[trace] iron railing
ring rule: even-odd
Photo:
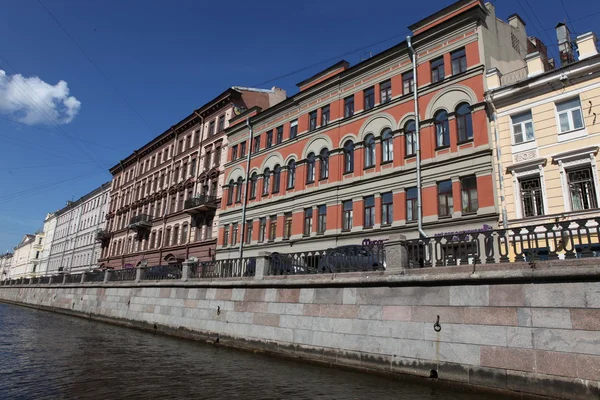
[[[38,280],[38,284],[49,284],[50,280],[50,277],[48,276],[43,276],[45,277],[40,277]]]
[[[255,276],[256,262],[256,258],[250,257],[252,258],[235,259],[221,260],[206,262],[202,262],[195,266],[191,275],[196,278],[207,279],[221,278],[244,277],[251,277]]]
[[[152,220],[152,216],[147,214],[140,214],[131,218],[129,226],[132,228],[149,227],[151,227]]]
[[[134,281],[136,278],[136,269],[130,268],[125,269],[113,270],[109,272],[109,280],[112,281]]]
[[[93,271],[91,272],[87,272],[85,278],[85,282],[103,282],[104,280],[105,272],[103,271]]]
[[[102,242],[110,239],[111,235],[108,231],[102,229],[98,229],[96,233],[96,240]]]
[[[209,203],[213,203],[217,200],[216,196],[206,195],[196,195],[198,196],[185,200],[184,205],[185,210],[190,209]]]
[[[182,275],[182,264],[171,264],[167,265],[162,265],[149,267],[144,269],[142,276],[142,280],[170,280],[181,279]]]
[[[504,229],[494,229],[490,228],[486,230],[456,232],[451,234],[411,240],[407,241],[409,267],[416,268],[423,267],[516,262],[530,262],[591,257],[600,257],[600,218],[559,222]]]
[[[52,276],[52,284],[61,284],[63,283],[64,275],[56,275]]]
[[[67,274],[64,282],[67,283],[80,283],[81,281],[81,274]]]

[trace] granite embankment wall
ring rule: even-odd
[[[471,266],[412,271],[394,275],[375,273],[206,281],[141,282],[6,286],[0,287],[0,301],[11,302],[194,338],[217,340],[222,344],[364,369],[429,377],[434,372],[438,379],[522,395],[529,394],[576,399],[600,398],[600,267],[571,265],[567,267],[539,267],[533,270],[528,266],[500,271],[481,266],[479,271],[473,272]],[[440,332],[433,329],[439,315]]]

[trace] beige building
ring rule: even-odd
[[[502,210],[501,223],[510,228],[527,225],[557,224],[568,221],[595,218],[599,217],[598,200],[599,188],[598,169],[600,137],[600,56],[597,49],[595,35],[591,32],[578,36],[574,42],[580,56],[576,59],[566,26],[559,24],[557,31],[562,66],[554,69],[552,60],[548,60],[544,46],[535,38],[530,44],[526,68],[504,75],[496,70],[489,70],[487,76],[488,91],[486,99],[491,109],[493,132],[499,152],[494,166],[498,175],[497,186]],[[588,222],[588,226],[598,226],[593,222]],[[593,248],[594,253],[600,249]]]
[[[12,264],[7,275],[7,279],[14,279],[35,277],[40,275],[40,265],[43,247],[44,233],[41,231],[34,234],[28,234],[24,235],[21,241],[14,249]]]

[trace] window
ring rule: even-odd
[[[444,79],[444,61],[443,56],[433,60],[432,60],[430,64],[431,68],[431,79],[432,83],[435,83],[440,81]]]
[[[280,126],[276,128],[276,144],[278,144],[282,143],[283,139],[283,126]]]
[[[189,224],[185,223],[182,225],[181,242],[183,244],[187,243],[188,237],[188,225]]]
[[[328,125],[330,118],[330,106],[328,105],[321,108],[321,127]]]
[[[435,116],[436,143],[438,148],[449,146],[449,129],[448,116],[446,111],[443,110],[438,112]]]
[[[279,193],[280,187],[281,168],[278,164],[274,167],[273,176],[273,184],[272,193]]]
[[[374,87],[369,87],[371,88],[368,88],[363,91],[364,99],[364,110],[368,110],[373,108],[375,104],[374,89]]]
[[[462,209],[462,213],[475,213],[478,209],[478,203],[477,182],[475,176],[461,178],[461,187]]]
[[[286,213],[284,217],[284,234],[283,239],[287,239],[291,238],[292,232],[292,213],[290,212],[291,213]]]
[[[438,182],[438,215],[442,217],[451,215],[453,211],[452,183],[451,179],[444,181]]]
[[[220,165],[221,157],[221,148],[220,146],[216,146],[215,148],[214,155],[214,159],[213,163],[215,167],[219,166]],[[210,163],[210,154],[208,154],[208,159]]]
[[[369,196],[364,198],[363,202],[364,204],[364,217],[363,228],[372,228],[375,223],[375,200],[374,196]]]
[[[237,155],[238,149],[238,145],[234,145],[232,148],[232,161],[234,161],[238,158]]]
[[[296,164],[295,160],[291,160],[288,162],[287,169],[287,188],[289,189],[294,188],[295,184],[296,170]]]
[[[169,212],[174,213],[176,210],[176,197],[177,196],[173,195],[171,197],[171,202],[170,207],[171,205],[171,211]]]
[[[250,179],[250,199],[255,199],[256,197],[256,193],[258,176],[256,172],[253,172]]]
[[[404,129],[405,140],[406,154],[407,157],[416,154],[416,129],[414,120],[410,120],[405,124]]]
[[[242,142],[240,145],[240,158],[244,157],[246,154],[246,142]]]
[[[209,124],[209,137],[214,135],[215,133],[215,120],[211,120]]]
[[[270,169],[268,168],[266,168],[263,175],[263,196],[264,196],[269,194],[270,178]]]
[[[311,153],[308,154],[306,163],[307,167],[306,174],[306,183],[310,183],[314,182],[315,176],[315,154],[311,152]]]
[[[514,144],[519,144],[525,142],[531,141],[535,139],[534,135],[534,131],[531,111],[528,111],[521,114],[517,115],[511,117],[512,121],[513,134],[514,140]]]
[[[349,140],[345,142],[344,147],[344,173],[352,173],[354,169],[354,144],[352,140]]]
[[[211,156],[211,150],[207,148],[208,149],[205,149],[204,168],[204,170],[208,170],[210,168]]]
[[[390,225],[393,221],[393,196],[391,192],[385,193],[381,195],[382,208],[381,213],[381,225]]]
[[[240,177],[237,179],[236,190],[236,203],[241,203],[243,187],[243,179],[244,178]]]
[[[322,181],[323,180],[328,178],[329,160],[329,149],[325,148],[321,150],[320,155],[320,162],[319,177]]]
[[[225,128],[225,115],[220,115],[218,119],[218,132],[220,132],[224,130]]]
[[[247,244],[251,244],[253,231],[253,222],[252,220],[248,220],[246,223],[245,243]]]
[[[393,138],[391,129],[388,128],[383,131],[381,136],[382,146],[382,162],[388,162],[393,161]]]
[[[380,90],[381,104],[383,104],[387,103],[391,100],[392,96],[391,87],[391,80],[388,79],[380,84]]]
[[[190,174],[191,176],[195,176],[196,174],[196,165],[197,161],[196,158],[193,158],[190,163]],[[156,180],[154,182],[156,185]]]
[[[297,134],[298,122],[297,120],[294,120],[290,122],[290,139],[294,139],[295,138]]]
[[[365,168],[375,167],[375,140],[373,135],[369,134],[365,139],[364,146],[364,152]]]
[[[564,133],[570,131],[583,128],[584,127],[583,122],[581,107],[580,101],[578,97],[560,103],[556,103],[557,112],[560,125],[560,133]]]
[[[259,235],[258,242],[264,242],[266,233],[266,218],[264,217],[259,219]]]
[[[457,107],[456,114],[456,119],[458,135],[458,142],[465,142],[469,140],[473,139],[473,129],[472,122],[471,107],[467,103],[463,103]]]
[[[464,47],[451,53],[452,69],[452,74],[455,75],[466,71],[467,67],[466,54]]]
[[[344,99],[344,114],[345,118],[347,118],[353,116],[354,112],[354,97],[353,95]]]
[[[269,221],[269,241],[273,241],[276,239],[277,223],[277,217],[277,215],[270,216]]]
[[[185,150],[184,145],[184,141],[182,138],[179,142],[178,153],[181,153]],[[148,163],[146,163],[146,168],[148,165]]]
[[[187,176],[187,173],[188,167],[187,163],[183,163],[181,171],[182,179],[183,180],[185,180]]]
[[[348,231],[352,229],[353,223],[353,204],[351,200],[347,201],[343,201],[343,229],[344,230]]]
[[[171,244],[173,245],[177,245],[179,242],[179,226],[176,225],[173,229],[173,235]]]
[[[260,146],[261,136],[259,135],[255,137],[254,136],[254,141],[253,152],[256,153],[260,151]]]
[[[418,207],[417,203],[418,197],[418,188],[409,188],[406,192],[406,199],[407,203],[406,207],[407,215],[407,221],[416,221],[418,218]]]
[[[586,167],[584,168],[578,168],[567,171],[568,181],[570,193],[572,210],[575,211],[591,209],[597,208],[597,199],[593,181],[593,175],[590,167]]]
[[[306,236],[310,236],[311,232],[312,232],[313,212],[312,208],[308,208],[304,210],[304,224],[303,235]]]
[[[232,234],[231,243],[232,245],[236,245],[237,244],[238,236],[238,224],[237,222],[232,224]]]
[[[266,146],[267,149],[271,147],[273,143],[273,133],[272,131],[268,131],[267,133]]]
[[[326,229],[327,210],[327,206],[325,205],[320,205],[322,206],[318,206],[318,223],[317,232],[321,234],[325,233]]]
[[[196,130],[194,134],[194,144],[197,145],[199,144],[200,140],[200,130]]]
[[[309,113],[309,131],[315,130],[317,127],[317,111],[315,110]]]
[[[519,179],[521,199],[524,217],[528,217],[544,215],[543,200],[540,176],[523,179]]]
[[[228,194],[227,201],[227,205],[229,205],[233,204],[233,199],[235,184],[234,180],[230,180],[228,187]]]
[[[182,192],[180,192],[178,198],[178,210],[180,211],[184,209],[184,193]]]

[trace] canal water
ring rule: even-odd
[[[203,343],[168,337],[53,313],[0,303],[0,399],[259,399],[333,399],[472,400],[492,397],[460,392],[355,372],[341,370],[224,348]]]

